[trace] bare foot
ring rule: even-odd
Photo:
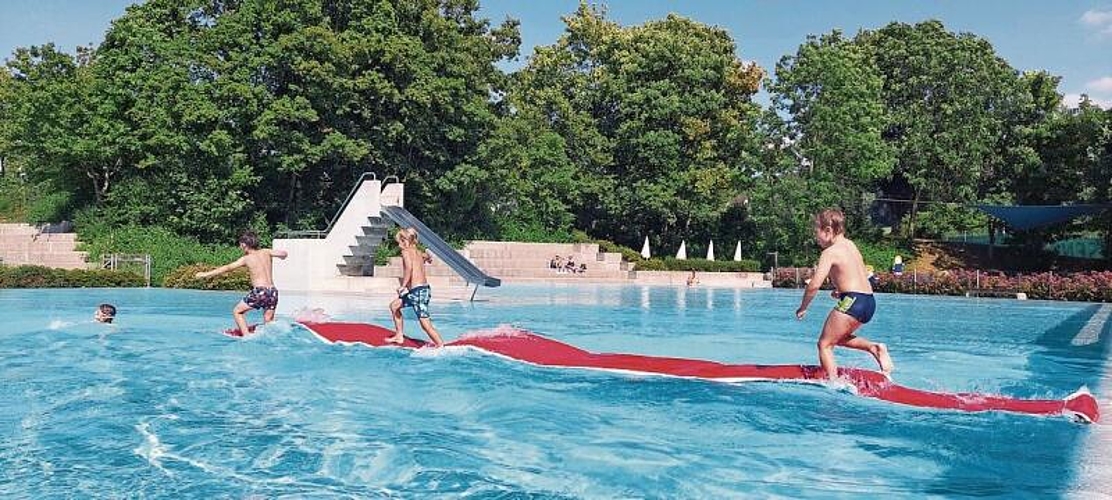
[[[400,345],[404,344],[405,338],[402,334],[397,334],[387,338],[385,340],[386,343],[391,343]]]
[[[886,345],[882,343],[875,343],[870,351],[878,363],[883,373],[890,374],[894,369],[894,365],[889,355],[888,350]]]

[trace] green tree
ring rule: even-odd
[[[774,107],[788,118],[784,135],[771,141],[784,146],[783,150],[796,157],[798,169],[792,174],[824,188],[813,190],[828,192],[838,199],[833,204],[843,208],[854,228],[866,227],[868,211],[867,194],[875,193],[880,180],[889,177],[895,162],[894,149],[881,137],[887,126],[888,118],[883,99],[883,79],[864,49],[836,31],[820,37],[811,37],[798,49],[797,54],[783,57],[777,66],[775,78],[769,85]],[[810,214],[806,214],[803,224],[795,223],[810,230]]]
[[[998,56],[989,41],[968,33],[955,34],[947,30],[941,22],[932,20],[917,24],[892,23],[878,30],[861,32],[854,40],[868,52],[884,79],[883,95],[890,120],[884,132],[885,139],[895,148],[898,159],[892,181],[886,186],[885,193],[911,198],[909,235],[913,235],[915,215],[922,200],[969,202],[978,200],[983,178],[1000,169],[1005,161],[1001,142],[1010,139],[1017,110],[1031,104],[1031,96],[1022,85],[1017,72]]]
[[[320,227],[335,210],[357,176],[365,170],[398,175],[408,183],[410,209],[449,230],[472,225],[473,219],[448,206],[434,213],[442,195],[436,180],[468,161],[494,125],[497,106],[491,99],[506,79],[493,63],[516,54],[519,38],[515,21],[495,28],[474,16],[478,3],[472,0],[299,0],[277,3],[261,0],[154,0],[132,7],[112,25],[92,64],[93,96],[118,128],[98,135],[119,144],[101,149],[117,160],[125,175],[98,191],[104,217],[113,220],[163,226],[208,240],[228,238],[245,224],[281,223],[286,225]]]
[[[47,193],[39,195],[39,200],[50,206],[40,212],[37,222],[57,219],[69,215],[76,206],[85,203],[103,201],[116,180],[125,174],[132,164],[134,145],[129,140],[125,124],[119,121],[112,102],[103,94],[103,83],[95,73],[95,51],[81,47],[76,57],[57,51],[53,45],[17,49],[7,64],[12,80],[5,100],[10,119],[5,126],[8,145],[7,151],[26,167],[28,180],[41,186]]]
[[[726,32],[676,15],[637,26],[622,27],[606,19],[605,13],[582,4],[575,13],[565,18],[566,32],[554,45],[538,48],[529,64],[518,74],[509,100],[513,108],[544,118],[546,127],[563,137],[566,156],[578,171],[580,198],[575,201],[576,225],[597,236],[629,245],[639,244],[643,235],[652,234],[656,244],[677,244],[681,238],[710,238],[734,199],[748,186],[757,162],[753,155],[759,143],[752,127],[759,110],[751,101],[763,71],[738,59],[734,42]]]

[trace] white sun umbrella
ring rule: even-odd
[[[645,259],[651,258],[651,255],[649,243],[649,239],[646,235],[643,246],[641,250],[640,255]]]
[[[707,255],[706,259],[711,261],[715,260],[714,253],[714,247],[713,240],[711,240],[708,246]]]
[[[685,241],[681,241],[681,245],[676,255],[676,259],[681,260],[687,260],[686,246]]]
[[[733,258],[734,261],[740,261],[742,260],[741,253],[741,244],[739,240],[736,246]]]

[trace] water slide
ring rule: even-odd
[[[381,209],[382,214],[400,226],[405,227],[412,227],[416,229],[421,243],[427,246],[429,250],[469,283],[480,284],[487,287],[495,287],[500,286],[501,282],[499,278],[491,277],[454,249],[438,235],[406,209],[399,206],[383,205]]]

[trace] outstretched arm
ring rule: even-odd
[[[195,273],[195,278],[207,278],[225,273],[245,265],[244,257],[242,257],[233,262],[206,272],[199,272]]]
[[[286,250],[275,249],[271,249],[270,252],[271,257],[285,260],[284,259],[289,256]]]
[[[797,319],[803,319],[810,304],[827,278],[833,262],[831,255],[824,251],[821,255],[814,274],[808,282],[800,305],[796,312]]]

